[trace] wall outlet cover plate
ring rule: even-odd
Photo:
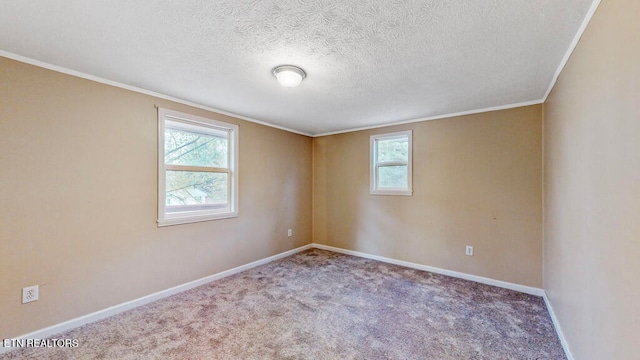
[[[39,285],[35,285],[33,286],[26,287],[22,289],[22,302],[23,304],[35,301],[37,301],[39,297]]]

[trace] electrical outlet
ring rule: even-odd
[[[292,236],[292,229],[288,229],[288,233],[287,231],[288,237],[290,237]]]
[[[474,250],[473,246],[466,246],[466,255],[469,256],[473,256]]]
[[[22,289],[22,302],[23,304],[35,301],[37,301],[39,297],[39,286],[37,285],[33,285],[35,286],[26,287]]]

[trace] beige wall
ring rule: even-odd
[[[314,215],[313,234],[314,242],[529,286],[542,287],[542,110],[540,105],[364,131],[314,138]],[[369,135],[413,129],[413,197],[369,195]],[[476,248],[474,257],[465,256],[465,245],[472,245]]]
[[[311,138],[200,110],[168,101],[0,58],[0,338],[10,338],[279,253],[311,242],[312,142]],[[157,115],[155,105],[240,124],[240,218],[160,228],[156,227]],[[40,284],[40,301],[21,305],[21,287]],[[293,228],[293,237],[287,237],[287,228]]]
[[[544,286],[575,359],[638,359],[637,343],[640,332],[640,164],[640,0],[603,0],[544,106],[545,198]]]

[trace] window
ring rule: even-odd
[[[158,226],[164,226],[234,217],[238,216],[237,206],[238,160],[238,126],[178,112],[160,108],[158,112],[158,147]]]
[[[412,196],[412,130],[407,131],[385,134],[371,136],[370,140],[371,146],[371,186],[370,193],[380,195],[399,195]]]

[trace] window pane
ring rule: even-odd
[[[401,161],[408,162],[408,137],[403,137],[401,138],[390,139],[384,140],[377,140],[377,148],[378,162]]]
[[[228,138],[169,128],[165,128],[165,164],[172,165],[202,166],[227,168],[228,150]]]
[[[378,168],[378,188],[408,188],[407,173],[407,166],[383,166]]]
[[[181,211],[224,209],[228,208],[228,174],[224,173],[200,172],[178,171],[166,171],[166,213]]]

